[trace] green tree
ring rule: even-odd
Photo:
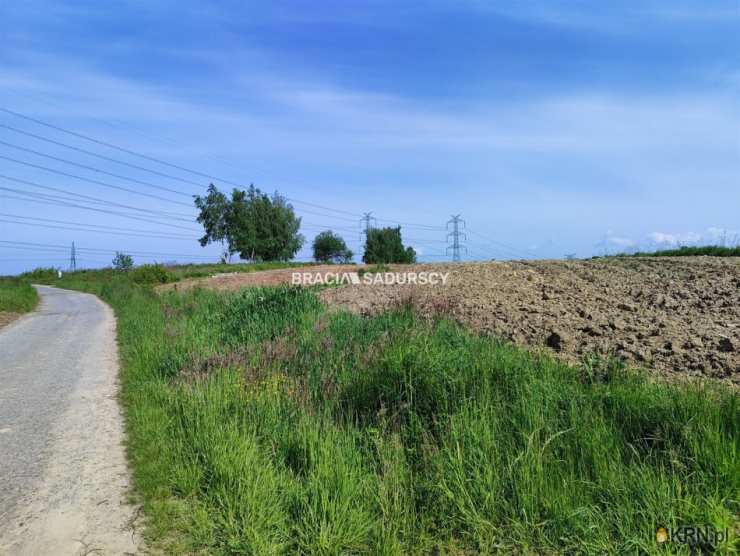
[[[242,259],[256,261],[286,261],[292,259],[304,243],[304,237],[298,233],[300,226],[300,218],[296,217],[293,208],[283,197],[276,193],[271,198],[252,185],[246,190],[233,189],[230,200],[211,183],[205,197],[195,196],[195,205],[201,211],[197,219],[203,226],[206,234],[198,241],[204,246],[213,242],[220,242],[224,247],[224,254],[230,256],[237,252]]]
[[[365,246],[365,251],[363,257],[363,261],[368,264],[411,263],[416,263],[416,253],[412,247],[404,247],[402,242],[400,225],[399,227],[375,228],[368,230]]]
[[[200,211],[197,221],[203,225],[205,233],[199,241],[202,246],[215,242],[221,243],[223,249],[222,260],[226,261],[230,260],[231,256],[236,252],[228,223],[231,206],[230,202],[226,195],[219,191],[214,184],[210,184],[204,197],[195,196],[195,205]]]
[[[124,271],[129,270],[133,267],[133,259],[130,255],[117,251],[115,256],[112,262],[113,266],[116,270],[120,270]]]
[[[315,238],[313,244],[313,257],[318,262],[336,262],[347,263],[351,261],[353,257],[353,252],[347,246],[343,238],[329,230],[327,230],[318,234]]]

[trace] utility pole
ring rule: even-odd
[[[372,216],[372,212],[365,212],[360,220],[363,229],[360,234],[360,240],[364,234],[366,241],[368,234],[369,230],[373,228],[377,225],[377,219]],[[372,223],[375,222],[375,225]]]
[[[452,249],[452,262],[461,262],[460,251],[464,250],[467,255],[467,248],[460,243],[460,239],[466,240],[467,238],[465,233],[460,231],[461,229],[465,229],[465,222],[459,215],[453,215],[447,223],[446,228],[449,231],[452,226],[452,231],[447,234],[447,240],[452,239],[452,245],[449,245],[446,249],[446,253],[449,253]]]
[[[76,259],[76,253],[75,244],[73,240],[71,248],[70,261],[70,265],[69,267],[70,271],[75,271],[77,262]]]

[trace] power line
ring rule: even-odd
[[[136,183],[166,191],[186,197],[192,198],[193,195],[133,178],[131,177],[109,172],[95,167],[77,163],[64,158],[58,157],[2,141],[0,141],[0,144],[19,150],[50,159],[120,179],[129,182]],[[308,214],[347,221],[354,222],[355,218],[350,218],[317,212],[301,208],[300,212]],[[142,194],[139,192],[113,185],[95,181],[96,184],[119,189],[137,194]],[[52,172],[79,179],[87,180],[87,178],[64,173],[44,167],[39,168]],[[190,203],[185,203],[168,200],[168,202],[174,202],[181,205],[192,207]],[[12,159],[9,160],[21,164],[30,165],[32,164]],[[156,195],[155,198],[164,199]]]
[[[238,187],[244,187],[244,185],[227,179],[172,163],[83,134],[10,110],[6,108],[0,107],[1,111],[72,136],[92,142],[115,150],[194,175]],[[357,218],[358,213],[334,208],[289,197],[283,197],[289,202],[309,206],[331,212],[346,214]],[[96,156],[103,156],[95,153],[74,147],[14,128],[0,124],[0,126],[44,140],[48,140],[56,144],[84,152]],[[415,228],[440,231],[441,227],[432,226],[389,219],[377,219],[389,222]],[[194,185],[202,189],[202,184],[171,175],[159,172],[143,167],[132,165],[140,170],[157,173],[159,175]],[[103,157],[108,160],[132,166],[131,164],[107,157]]]
[[[154,184],[134,178],[110,172],[94,167],[82,164],[63,158],[47,154],[36,150],[23,147],[2,141],[0,141],[1,144],[14,149],[19,150],[36,155],[91,171],[134,183],[170,192],[185,197],[192,198],[191,194],[181,192],[177,190]]]
[[[77,224],[71,222],[32,217],[11,215],[6,215],[0,212],[0,216],[5,216],[0,222],[55,229],[92,232],[98,234],[119,235],[129,237],[139,237],[146,238],[197,241],[198,238],[180,235],[156,232],[151,232],[134,230],[88,224]],[[7,220],[8,217],[20,220],[32,220],[40,222],[20,222],[12,220]],[[58,225],[54,223],[63,224],[65,225]],[[49,221],[51,224],[44,223]]]
[[[134,156],[197,176],[224,183],[237,187],[244,187],[242,184],[199,171],[175,164],[141,153],[101,140],[76,132],[55,125],[2,107],[0,107],[0,111],[7,113],[12,115],[78,138],[82,139]],[[285,197],[288,201],[334,212],[345,213],[352,216],[357,216],[357,214],[340,209],[336,209],[313,203]],[[167,176],[175,179],[182,180],[173,176]],[[203,186],[194,182],[190,182],[201,187]]]
[[[178,240],[182,241],[184,240],[194,242],[196,238],[185,238],[162,235],[158,235],[144,234],[132,232],[120,232],[65,226],[17,221],[4,219],[0,218],[0,222],[9,224],[13,224],[29,226],[37,228],[58,229],[68,231],[75,231],[92,232],[96,234],[112,235],[133,238],[159,239]]]
[[[0,240],[0,246],[4,246],[9,248],[30,249],[39,248],[49,251],[67,251],[70,247],[62,245],[35,243],[31,242]],[[137,255],[175,257],[201,259],[213,259],[217,256],[203,256],[182,254],[142,251],[134,251],[124,250],[128,254]],[[76,251],[104,254],[112,253],[113,254],[122,250],[93,248],[76,247]]]
[[[76,226],[82,226],[97,227],[110,230],[131,231],[142,233],[147,233],[158,234],[162,231],[152,230],[133,230],[129,228],[118,227],[98,224],[91,224],[71,222],[67,221],[36,217],[24,216],[4,213],[0,213],[0,216],[41,221],[54,223],[75,225]],[[186,236],[182,234],[172,234],[167,231],[167,234],[179,237],[193,239],[192,236]]]
[[[0,178],[37,188],[53,191],[65,195],[82,199],[86,202],[93,204],[101,204],[134,210],[185,222],[191,222],[194,220],[191,216],[180,213],[174,213],[167,211],[160,211],[151,209],[147,209],[125,204],[110,201],[96,197],[68,191],[55,187],[43,185],[27,180],[12,177],[0,174]],[[26,194],[33,194],[30,191]]]
[[[324,214],[312,211],[306,209],[300,208],[295,210],[308,214],[329,218],[352,222],[356,222],[356,218],[349,218],[341,216],[331,215]]]
[[[26,136],[91,156],[138,170],[169,179],[196,186],[202,191],[204,184],[190,180],[134,164],[97,153],[72,145],[71,145],[29,132],[4,124],[0,124],[1,127]]]
[[[431,243],[436,244],[441,243],[445,244],[448,243],[447,240],[428,239],[418,238],[413,238],[408,237],[404,238],[404,242],[405,241],[417,243]]]
[[[0,262],[15,262],[38,261],[40,257],[13,257],[11,258],[0,256]],[[46,262],[68,262],[68,258],[58,259],[45,258],[41,260],[43,260]]]
[[[501,242],[493,240],[474,231],[468,230],[471,234],[478,236],[489,243],[497,245],[501,248],[513,253],[517,256],[520,256],[524,258],[529,258],[532,254],[526,254],[518,249]]]
[[[158,164],[197,176],[243,188],[242,184],[204,172],[173,163],[87,135],[5,108],[0,107],[0,111],[71,136]],[[202,190],[202,183],[107,156],[56,140],[9,126],[0,123],[0,127],[40,140],[118,164],[191,185]],[[147,182],[78,163],[5,142],[0,142],[5,145],[41,156],[135,183],[152,187],[187,197],[186,193]],[[155,198],[163,201],[188,206],[192,205],[165,198],[79,176],[5,157],[0,157],[11,161],[80,180],[129,192],[135,194]],[[287,201],[320,209],[328,212],[344,214],[356,217],[357,213],[288,197],[284,197]],[[442,227],[382,218],[376,218],[378,220],[427,231],[441,231]],[[305,209],[299,209],[304,212],[324,217],[350,221],[355,219],[315,212]],[[510,251],[514,249],[500,244]]]
[[[75,200],[59,196],[34,193],[11,188],[0,187],[0,190],[10,191],[22,195],[32,196],[37,199],[30,199],[19,197],[6,196],[6,198],[34,202],[43,202],[38,199],[42,199],[44,204],[49,204],[59,206],[68,206],[92,210],[97,210],[89,207],[74,204]],[[120,206],[134,210],[139,210],[148,213],[161,214],[156,211],[151,211],[128,205],[122,205],[106,201],[93,197],[67,192],[58,188],[44,186],[23,180],[18,180],[1,175],[0,178],[5,178],[34,186],[81,197],[87,202],[110,203],[116,206]],[[332,226],[314,223],[302,222],[300,228],[327,229],[354,232],[352,228],[337,226]],[[142,221],[167,225],[166,223],[138,217],[119,212],[105,211],[107,213],[136,219]],[[408,241],[423,243],[444,243],[444,240],[440,240],[416,238],[407,238]],[[54,221],[46,219],[51,222],[81,226],[88,226],[88,225],[62,221]],[[164,237],[166,233],[171,239],[174,234],[161,231],[160,235]],[[15,215],[5,215],[16,218],[31,218]],[[191,229],[177,225],[178,229],[190,230]],[[185,219],[170,218],[173,220],[190,221]],[[181,235],[180,239],[186,237]],[[199,231],[191,230],[195,233]],[[36,219],[42,221],[45,219]],[[89,225],[94,226],[101,227],[96,225]]]
[[[380,218],[376,218],[376,220],[386,222],[397,224],[403,226],[416,228],[423,229],[431,231],[441,231],[445,230],[445,228],[438,226],[425,225],[423,224],[409,223],[395,220]]]
[[[70,149],[111,162],[127,166],[142,171],[149,172],[153,174],[196,186],[200,189],[204,186],[200,183],[183,179],[173,175],[160,172],[109,157],[57,141],[0,123],[0,127],[43,141]],[[103,171],[93,167],[79,164],[57,157],[47,155],[31,149],[27,149],[0,141],[0,143],[22,150],[92,170],[137,183],[148,185],[153,185],[143,181]],[[352,212],[335,209],[286,197],[288,201],[318,208],[328,211],[356,215]],[[299,211],[314,215],[354,222],[356,218],[349,218],[321,213],[304,209],[298,209]],[[154,186],[159,188],[186,196],[190,195],[159,186]],[[241,187],[241,185],[233,184]]]
[[[163,134],[155,134],[150,131],[147,134],[139,129],[133,128],[120,120],[109,118],[107,119],[88,114],[87,118],[100,122],[110,127],[114,127],[119,129],[123,128],[140,136],[149,139],[153,139],[170,145],[179,146],[179,142]],[[201,153],[202,157],[224,164],[239,171],[244,171],[244,168],[236,165],[224,157],[209,153]],[[62,107],[62,105],[47,98],[41,100],[36,93],[36,100],[49,105],[56,106],[57,108]]]
[[[159,200],[192,208],[191,204],[166,198],[161,196],[147,193],[97,180],[71,174],[44,166],[31,163],[0,155],[0,159],[7,160],[15,163],[42,170],[59,175],[98,185],[105,187],[119,190]]]
[[[336,230],[346,232],[356,232],[356,229],[351,228],[347,227],[337,226],[330,226],[319,224],[304,222],[302,221],[300,225],[302,229],[305,228],[311,228],[322,231],[329,230],[333,231]]]
[[[186,227],[132,215],[90,207],[75,204],[60,197],[23,191],[11,188],[0,187],[0,191],[8,191],[15,192],[20,195],[26,195],[31,197],[21,197],[10,195],[0,195],[1,198],[46,205],[68,207],[94,211],[132,219],[139,221],[166,226],[189,231],[195,234],[200,232]],[[169,234],[170,232],[163,231],[162,234]]]
[[[207,174],[193,170],[174,164],[122,147],[113,144],[87,135],[72,131],[8,109],[0,106],[0,111],[7,113],[12,115],[35,123],[73,136],[82,139],[122,152],[126,154],[139,157],[143,159],[203,177],[213,178]]]
[[[24,201],[31,202],[76,208],[108,214],[145,222],[158,224],[165,226],[181,229],[188,231],[193,231],[192,229],[167,222],[161,222],[129,214],[81,205],[67,201],[61,200],[53,200],[55,196],[26,192],[11,188],[0,187],[0,190],[9,191],[20,194],[32,196],[37,198],[25,199],[19,199]]]

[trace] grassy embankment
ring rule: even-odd
[[[12,277],[0,277],[0,312],[21,313],[25,313],[33,310],[36,306],[38,302],[38,296],[36,290],[27,281]]]
[[[122,370],[122,399],[126,409],[130,459],[149,522],[147,537],[170,553],[308,554],[661,553],[653,535],[657,525],[708,524],[731,529],[738,512],[740,411],[736,394],[718,386],[656,384],[616,366],[593,362],[577,369],[471,333],[444,319],[425,323],[404,307],[374,319],[325,311],[310,291],[287,289],[251,289],[235,295],[196,291],[158,295],[123,276],[84,273],[66,275],[58,285],[91,291],[112,305],[117,314]]]

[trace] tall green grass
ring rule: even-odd
[[[8,312],[23,313],[31,311],[36,307],[39,298],[35,289],[27,282],[18,278],[4,277],[0,277],[0,312]]]
[[[310,291],[286,288],[254,289],[227,295],[204,291],[159,296],[120,277],[108,282],[65,282],[98,294],[116,309],[123,370],[122,385],[134,479],[149,519],[147,537],[167,553],[284,554],[660,553],[654,534],[656,526],[709,524],[722,529],[737,526],[740,468],[737,463],[740,413],[736,394],[719,386],[654,384],[641,374],[595,360],[579,370],[486,337],[479,337],[446,320],[428,322],[404,308],[372,319],[325,311]],[[738,546],[727,542],[721,549],[734,554]],[[674,544],[668,550],[687,551]]]
[[[172,265],[164,264],[150,264],[140,265],[126,271],[117,270],[113,268],[93,269],[87,269],[64,273],[64,283],[80,285],[89,284],[93,287],[97,283],[115,280],[124,277],[141,284],[152,284],[174,282],[189,278],[200,278],[222,273],[248,273],[265,270],[272,270],[312,265],[313,263],[279,262],[267,262],[263,263],[233,263]],[[58,270],[54,268],[37,268],[19,275],[23,280],[39,283],[51,283],[56,281]]]

